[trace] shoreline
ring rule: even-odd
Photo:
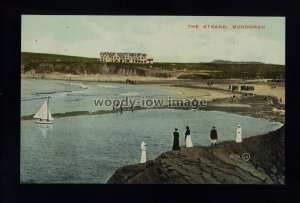
[[[285,121],[285,114],[282,114],[281,111],[277,112],[272,110],[276,107],[270,107],[267,103],[264,105],[260,103],[256,103],[251,105],[246,106],[246,105],[241,103],[237,104],[229,105],[221,101],[217,102],[209,102],[207,106],[205,107],[198,108],[197,111],[219,111],[223,112],[236,114],[244,116],[249,116],[257,118],[265,119],[271,122],[278,122],[284,125]],[[120,113],[120,110],[99,110],[94,112],[86,111],[76,111],[60,113],[55,113],[51,115],[55,118],[58,118],[74,116],[95,115],[107,114],[114,113]],[[192,108],[188,107],[169,107],[167,105],[160,107],[135,107],[134,111],[144,110],[159,109],[168,109],[189,110]],[[35,120],[33,117],[34,114],[30,115],[25,115],[20,117],[21,121],[30,120]],[[260,100],[264,99],[259,96],[250,98],[246,98],[246,100],[260,99]]]
[[[285,83],[267,83],[267,79],[263,80],[253,80],[231,79],[204,79],[200,80],[184,79],[177,79],[176,77],[168,78],[147,77],[139,76],[110,75],[98,74],[74,75],[76,74],[64,74],[55,72],[50,74],[36,74],[33,72],[30,73],[21,73],[21,79],[37,79],[56,80],[60,80],[80,82],[89,82],[112,83],[121,83],[126,84],[126,79],[128,79],[136,81],[136,85],[147,85],[145,84],[157,85],[160,87],[170,91],[174,91],[183,94],[176,97],[180,98],[184,97],[186,98],[193,97],[206,99],[210,99],[227,98],[237,94],[239,95],[251,93],[266,96],[277,97],[282,99],[282,104],[285,104]],[[234,84],[239,85],[246,84],[255,85],[255,90],[250,92],[246,91],[239,91],[231,92],[228,88],[228,84]],[[207,85],[207,81],[213,81],[215,85],[208,87]],[[270,88],[273,86],[278,86],[274,89]]]
[[[21,79],[40,79],[55,80],[59,80],[87,82],[93,82],[114,83],[125,83],[126,79],[136,80],[138,84],[150,84],[147,82],[153,82],[153,84],[166,82],[170,81],[173,82],[178,80],[180,80],[175,77],[169,78],[162,78],[146,76],[133,76],[119,75],[97,74],[83,74],[79,75],[67,73],[67,74],[60,73],[56,72],[52,73],[37,74],[34,72],[30,73],[21,73]]]
[[[238,91],[232,92],[226,88],[228,88],[228,83],[233,81],[236,82],[240,80],[230,80],[232,79],[222,80],[222,84],[216,84],[211,87],[207,86],[206,82],[212,80],[198,80],[200,81],[187,80],[155,78],[154,81],[152,77],[124,76],[119,76],[115,75],[113,76],[105,75],[111,79],[115,79],[108,82],[110,83],[125,83],[125,78],[144,78],[143,82],[140,81],[136,84],[148,85],[146,84],[157,85],[158,87],[168,91],[178,93],[178,95],[172,97],[176,99],[204,99],[208,101],[207,107],[202,108],[199,110],[221,111],[260,118],[278,122],[285,123],[285,97],[283,97],[283,102],[278,104],[278,96],[285,96],[285,88],[280,86],[275,90],[270,90],[269,85],[262,82],[255,83],[256,90],[253,92],[253,96],[244,96],[250,92],[242,91]],[[65,112],[53,114],[54,117],[61,117],[87,115],[97,115],[102,114],[113,113],[116,111],[110,110],[99,110],[94,112],[84,111]],[[55,77],[56,73],[54,76],[45,78],[43,79],[72,81],[99,82],[96,80],[88,80],[97,78],[97,75],[93,77],[84,77],[84,80],[75,80],[75,78],[71,80],[65,79],[71,74],[60,74],[65,78]],[[170,108],[177,109],[191,109],[189,108],[185,108],[162,106],[164,107],[135,107],[135,110],[150,109],[166,109]],[[32,115],[26,115],[21,117],[21,120],[33,120]],[[36,77],[30,77],[30,74],[23,74],[22,78],[41,79]],[[264,100],[267,95],[268,99]],[[123,81],[120,80],[122,77]]]

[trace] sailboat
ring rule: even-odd
[[[49,96],[47,100],[45,100],[45,101],[37,113],[32,117],[40,119],[35,121],[35,122],[41,124],[52,124],[54,119],[53,118],[50,112],[49,105]]]

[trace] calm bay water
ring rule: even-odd
[[[92,82],[83,82],[65,81],[55,80],[33,79],[21,79],[21,116],[35,114],[42,104],[47,96],[51,97],[50,104],[51,113],[58,113],[74,111],[96,111],[100,109],[94,105],[94,99],[123,99],[127,96],[131,99],[135,99],[140,101],[142,96],[149,98],[158,98],[167,99],[167,96],[172,96],[178,93],[163,90],[154,85],[133,85]],[[103,109],[112,109],[112,107],[101,107],[101,111]],[[83,84],[87,89],[82,88]]]
[[[186,124],[190,126],[192,136],[192,140],[195,145],[201,145],[205,146],[210,144],[209,133],[213,124],[218,129],[219,141],[235,140],[235,130],[238,122],[243,127],[243,138],[264,133],[280,128],[281,124],[260,119],[217,111],[197,111],[170,109],[161,110],[155,109],[149,109],[130,112],[116,113],[88,116],[79,116],[59,118],[54,118],[54,124],[49,126],[35,124],[33,120],[21,121],[21,183],[105,183],[117,168],[125,165],[138,163],[140,158],[140,142],[145,141],[149,150],[147,152],[147,159],[153,159],[162,153],[172,149],[172,132],[175,127],[179,127],[180,139],[180,144],[184,145],[184,132]],[[48,91],[51,97],[50,104],[51,111],[55,113],[70,111],[86,110],[95,111],[100,108],[93,106],[93,99],[99,99],[103,97],[118,98],[128,95],[140,96],[146,94],[150,97],[169,96],[173,94],[159,89],[155,86],[147,85],[131,85],[95,83],[83,83],[89,87],[83,90],[80,86],[61,84],[57,81],[39,80],[22,80],[21,115],[35,114],[45,99],[37,99],[46,96]],[[51,93],[54,89],[57,93]]]

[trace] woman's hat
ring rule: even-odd
[[[179,130],[177,129],[179,128],[175,128],[175,131]]]
[[[212,128],[216,128],[214,125]]]

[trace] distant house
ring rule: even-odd
[[[150,60],[153,64],[153,59],[147,59],[147,55],[144,53],[125,53],[107,52],[100,52],[100,62],[115,63],[126,63],[141,64],[145,64],[150,63]]]

